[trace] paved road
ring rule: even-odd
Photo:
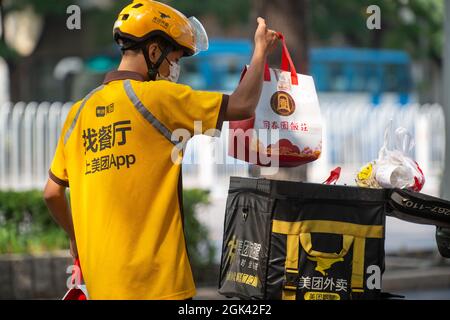
[[[398,294],[404,295],[405,299],[412,300],[450,300],[450,288],[446,288],[448,289],[425,290],[416,291],[410,292],[399,292]]]

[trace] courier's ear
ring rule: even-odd
[[[151,62],[155,64],[158,60],[161,54],[161,52],[157,43],[155,42],[156,43],[151,43],[148,48],[148,51]]]

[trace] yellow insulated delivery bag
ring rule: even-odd
[[[323,300],[374,299],[380,298],[382,275],[384,268],[385,208],[388,190],[269,180],[263,179],[231,177],[226,209],[219,287],[219,293],[225,296],[246,299]]]

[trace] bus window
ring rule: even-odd
[[[329,91],[333,91],[340,92],[346,91],[348,86],[348,78],[346,78],[344,71],[344,66],[342,63],[338,63],[332,62],[333,63],[328,63],[329,75]]]
[[[383,75],[384,84],[383,91],[388,92],[402,92],[404,93],[410,91],[410,82],[408,68],[406,65],[400,64],[388,64],[384,66]]]
[[[388,92],[392,92],[397,91],[398,87],[399,87],[397,73],[398,75],[398,66],[393,64],[388,64],[384,66],[383,75],[383,91]]]
[[[310,51],[311,72],[316,82],[316,86],[319,92],[343,92],[350,93],[355,92],[367,94],[371,97],[377,97],[371,100],[376,104],[383,98],[383,93],[387,92],[399,94],[401,104],[405,104],[412,89],[412,82],[410,72],[411,62],[407,53],[400,50],[352,48],[315,48]]]
[[[238,57],[230,56],[227,62],[226,61],[227,69],[223,78],[222,86],[223,90],[227,91],[231,91],[235,89],[239,83],[240,78],[245,62],[241,61]]]
[[[181,69],[180,74],[179,83],[186,84],[197,90],[204,89],[206,86],[206,81],[200,70],[197,59],[192,58],[190,59],[182,59],[180,63]]]
[[[377,87],[378,79],[377,81],[376,66],[373,64],[354,63],[356,64],[352,64],[352,73],[351,82],[350,86],[349,91],[354,92],[371,92],[376,91]]]
[[[365,91],[367,86],[366,65],[360,64],[356,64],[352,65],[352,74],[350,87],[350,91],[354,91],[358,92],[361,91]]]

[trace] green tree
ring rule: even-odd
[[[251,9],[251,4],[250,0],[229,0],[225,1],[209,0],[196,1],[176,0],[164,0],[161,2],[164,2],[179,10],[188,16],[196,16],[198,17],[210,14],[216,15],[224,27],[230,26],[233,23],[247,23]]]
[[[439,63],[441,60],[443,44],[443,0],[354,0],[338,1],[326,0],[324,1],[310,1],[311,27],[315,39],[322,43],[330,43],[334,37],[342,37],[350,45],[363,47],[384,48],[395,48],[408,51],[414,58],[430,58]],[[366,11],[369,5],[378,5],[381,10],[381,30],[370,30],[366,28],[366,21],[369,15]]]
[[[76,1],[66,0],[48,0],[44,1],[28,0],[15,0],[13,1],[2,1],[4,4],[5,12],[17,10],[21,10],[29,6],[32,6],[36,13],[44,15],[44,16],[49,15],[58,15],[62,12],[66,13],[66,9],[69,5],[77,3]]]
[[[42,192],[37,190],[23,192],[7,191],[0,191],[0,254],[9,253],[31,253],[69,248],[69,242],[66,234],[53,220],[44,202]],[[209,204],[209,195],[208,191],[196,189],[183,190],[184,216],[186,242],[192,266],[198,268],[206,267],[214,262],[215,248],[209,238],[208,229],[197,219],[197,212],[200,206]]]
[[[194,268],[202,267],[210,265],[214,262],[215,248],[209,239],[208,229],[200,223],[196,216],[197,211],[200,206],[209,205],[209,191],[198,189],[183,190],[183,201],[184,221],[186,242],[191,263]]]

